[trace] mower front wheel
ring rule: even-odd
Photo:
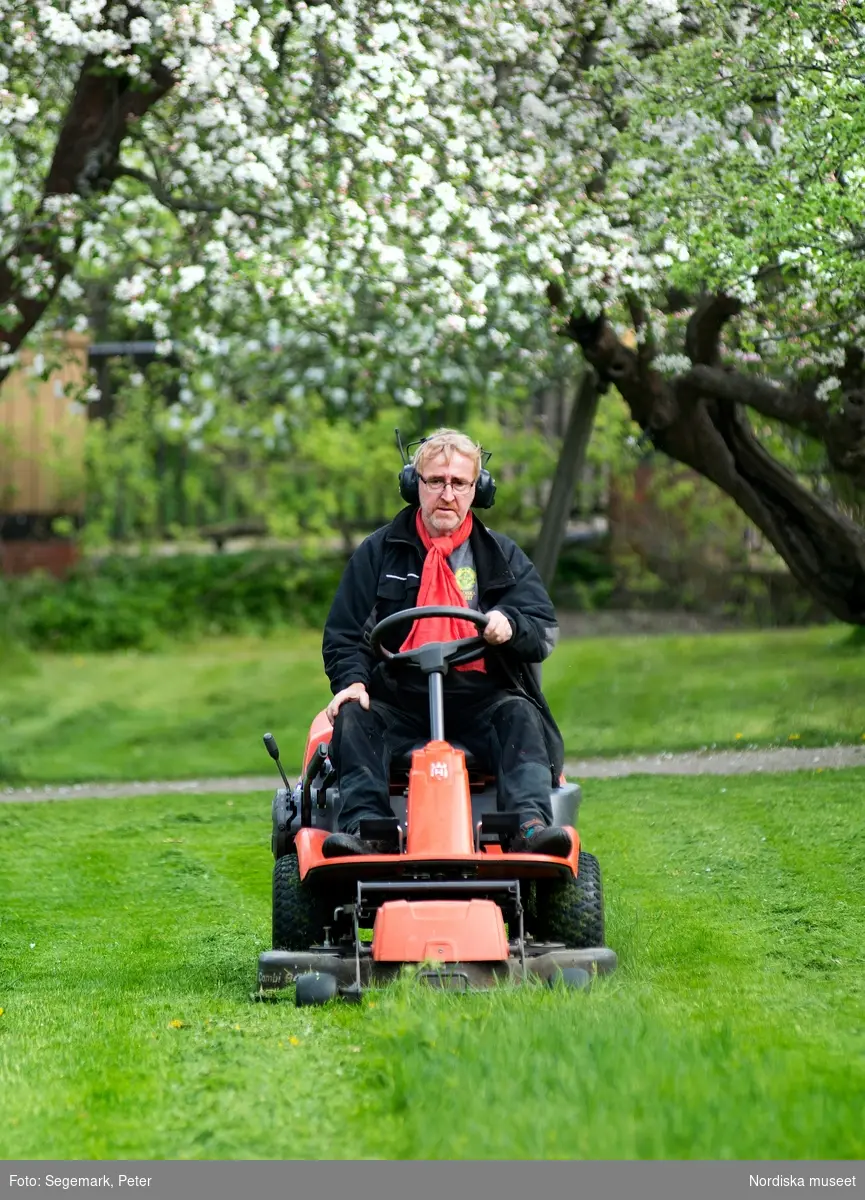
[[[549,980],[549,987],[554,988],[562,988],[574,990],[580,990],[588,988],[591,984],[592,978],[589,972],[583,968],[575,967],[565,967],[558,970]]]
[[[535,934],[540,940],[563,943],[569,949],[582,949],[604,946],[604,906],[600,868],[597,858],[588,852],[580,851],[576,878],[552,882],[538,881],[535,886]]]
[[[278,859],[273,867],[272,918],[272,944],[274,949],[307,951],[312,945],[321,944],[324,938],[324,928],[334,924],[333,912],[334,906],[327,903],[326,898],[302,883],[299,874],[297,857],[292,852]]]
[[[337,980],[331,975],[319,972],[309,972],[296,976],[296,1007],[324,1005],[338,996],[338,987]]]

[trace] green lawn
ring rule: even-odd
[[[266,639],[236,638],[207,641],[154,654],[34,656],[28,670],[0,663],[0,780],[9,783],[61,782],[183,777],[268,771],[259,735],[269,728],[277,734],[287,766],[296,768],[311,715],[325,704],[330,692],[321,667],[319,634],[300,632]],[[865,739],[865,647],[854,643],[846,626],[799,630],[705,636],[609,638],[564,641],[544,669],[544,688],[561,725],[570,756],[783,743],[810,745]]]
[[[404,987],[372,994],[362,1006],[307,1010],[249,1003],[256,957],[269,940],[269,795],[0,805],[0,1095],[0,1158],[480,1157],[844,1159],[865,1156],[861,1103],[865,1090],[865,851],[862,816],[865,770],[785,775],[587,782],[580,831],[606,872],[609,942],[620,954],[621,970],[586,994],[529,989],[463,997]],[[153,675],[141,694],[156,694]]]

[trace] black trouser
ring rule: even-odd
[[[496,778],[498,810],[518,813],[521,823],[538,818],[546,825],[552,824],[551,789],[551,768],[540,715],[536,707],[525,697],[498,692],[479,700],[448,699],[445,711],[445,738],[463,745]],[[369,710],[363,710],[358,702],[342,703],[335,722],[330,754],[338,773],[342,809],[339,822],[341,831],[357,833],[360,820],[392,816],[389,797],[389,768],[392,755],[405,753],[429,740],[429,708],[412,705],[402,709],[372,698]]]

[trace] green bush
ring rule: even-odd
[[[607,609],[612,605],[616,589],[615,567],[611,560],[608,542],[603,538],[596,542],[588,544],[566,544],[562,547],[551,589],[551,597],[558,608],[577,611],[590,612]]]
[[[326,616],[345,563],[337,556],[311,558],[283,552],[252,552],[238,555],[185,555],[137,558],[112,556],[95,565],[81,565],[63,583],[41,574],[13,580],[0,580],[0,613],[18,643],[32,648],[71,651],[153,649],[167,638],[260,631],[286,624],[320,625]]]

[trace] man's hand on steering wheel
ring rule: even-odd
[[[332,726],[342,705],[347,702],[358,702],[364,710],[369,710],[370,700],[366,686],[360,682],[356,682],[343,689],[335,695],[325,710],[327,718]],[[493,610],[487,614],[482,636],[487,643],[493,645],[502,645],[513,637],[513,629],[510,622],[504,614],[498,610]],[[483,621],[481,614],[476,615]]]
[[[483,632],[483,639],[493,645],[500,645],[505,643],[513,637],[513,629],[510,622],[506,616],[498,610],[492,610],[487,614],[489,621]]]
[[[462,665],[473,661],[482,656],[487,645],[502,645],[513,637],[514,630],[508,618],[498,609],[486,614],[476,610],[459,606],[432,604],[399,611],[379,621],[369,633],[369,648],[390,664],[409,663],[427,673],[434,671],[447,672],[445,664]],[[431,642],[409,650],[392,652],[381,643],[384,635],[408,622],[437,618],[448,618],[472,623],[478,631],[477,635],[444,642]]]
[[[363,709],[368,710],[370,701],[366,686],[360,682],[356,682],[343,689],[335,695],[325,710],[327,718],[333,726],[337,715],[342,705],[347,702],[359,702]]]

